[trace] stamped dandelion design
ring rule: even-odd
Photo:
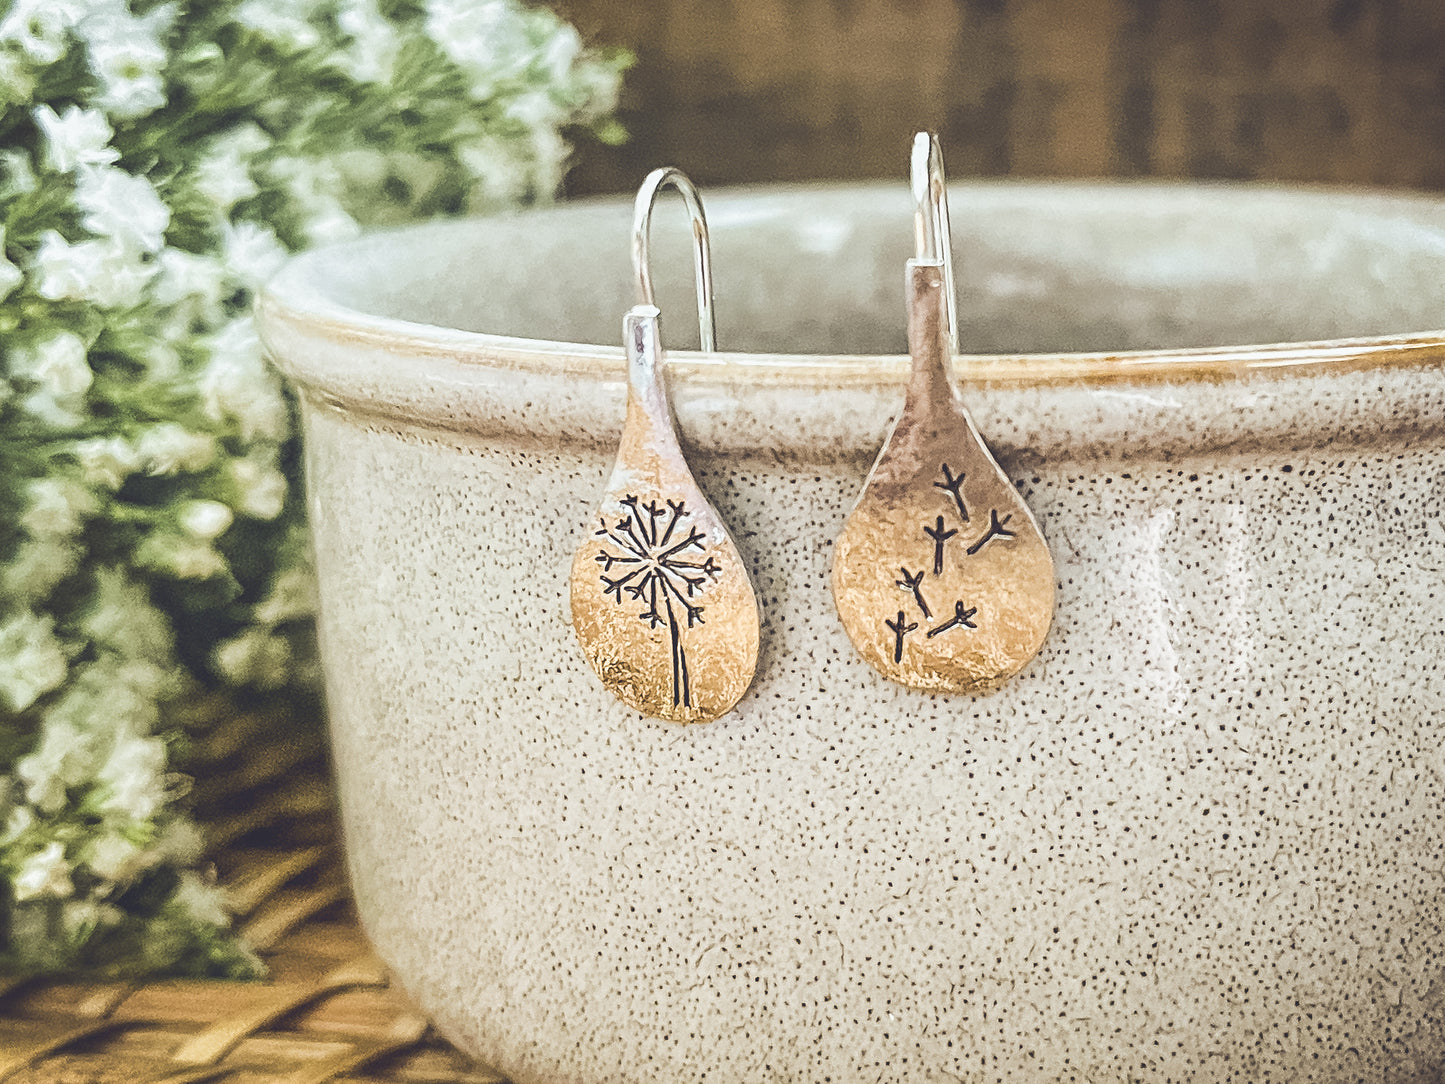
[[[647,271],[648,217],[659,188],[671,183],[683,194],[693,221],[702,347],[711,351],[714,338],[706,224],[695,189],[677,170],[665,169],[651,173],[639,193],[635,211],[633,256],[643,302],[625,314],[623,339],[628,363],[627,409],[618,456],[593,524],[574,556],[571,578],[572,621],[588,663],[608,690],[643,714],[675,723],[707,722],[731,710],[749,687],[757,665],[759,634],[757,601],[741,557],[722,520],[698,487],[680,448],[664,384],[660,326]]]
[[[691,683],[683,631],[704,623],[704,606],[694,601],[723,569],[707,551],[704,534],[693,525],[682,530],[689,515],[684,501],[666,500],[662,506],[655,499],[643,504],[631,493],[620,502],[627,512],[610,526],[604,517],[596,534],[612,546],[598,551],[594,559],[601,566],[600,579],[604,592],[620,605],[637,603],[639,619],[653,629],[666,625],[671,651],[672,705],[683,708],[693,708]]]
[[[643,714],[670,721],[688,723],[709,721],[730,710],[750,685],[757,659],[759,625],[756,601],[743,561],[719,516],[706,499],[683,460],[656,371],[655,317],[634,311],[628,319],[644,331],[644,349],[637,351],[621,450],[599,509],[574,558],[571,595],[573,622],[588,661],[608,689]]]

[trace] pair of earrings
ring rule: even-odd
[[[1022,669],[1041,647],[1053,616],[1054,576],[1051,557],[1033,516],[988,450],[960,399],[950,370],[957,332],[942,154],[935,136],[918,133],[911,158],[917,256],[906,264],[911,374],[903,407],[836,545],[831,581],[838,613],[856,649],[882,676],[925,692],[991,692]],[[624,317],[629,378],[627,412],[619,454],[596,520],[573,559],[571,586],[572,620],[589,663],[607,688],[644,715],[683,723],[711,721],[731,709],[751,685],[758,657],[758,604],[735,543],[691,475],[682,455],[662,379],[663,354],[648,261],[650,215],[657,196],[669,184],[682,193],[692,221],[702,351],[715,349],[711,272],[706,222],[696,189],[681,171],[663,168],[650,174],[636,197],[632,255],[643,301]]]

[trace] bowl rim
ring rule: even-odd
[[[420,362],[434,358],[505,370],[616,381],[626,368],[622,346],[499,335],[368,313],[333,300],[315,285],[315,266],[355,245],[437,228],[445,219],[365,232],[357,238],[308,250],[293,256],[258,292],[255,308],[264,343],[283,330],[307,340],[369,349]],[[1266,374],[1286,375],[1445,365],[1445,328],[1392,334],[1251,344],[1115,351],[955,354],[953,367],[959,380],[971,384],[1024,388],[1061,384],[1168,383],[1215,382]],[[910,368],[907,354],[832,354],[716,352],[668,348],[669,367],[685,380],[766,387],[873,386],[900,382]],[[1178,180],[1088,179],[999,180],[971,179],[949,183],[951,188],[1030,188],[1074,191],[1131,189],[1154,192],[1225,193],[1321,198],[1332,202],[1435,209],[1445,215],[1445,195],[1365,187]],[[745,195],[782,195],[792,191],[884,188],[885,182],[750,185],[715,189],[714,201]],[[504,213],[510,216],[631,203],[630,198],[610,194]],[[283,364],[289,376],[308,384],[304,366]]]

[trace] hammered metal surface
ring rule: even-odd
[[[966,693],[989,692],[1020,671],[1039,650],[1051,623],[1054,605],[1054,573],[1050,554],[1032,514],[991,455],[958,396],[950,378],[945,285],[939,264],[909,261],[909,335],[913,369],[903,412],[878,458],[837,545],[832,577],[838,613],[857,650],[885,677],[920,690]]]
[[[726,528],[697,485],[681,453],[659,369],[661,358],[655,307],[640,306],[627,316],[626,333],[630,372],[626,418],[619,454],[596,517],[574,558],[571,576],[571,607],[574,626],[590,665],[608,689],[645,715],[681,723],[711,721],[731,709],[751,685],[758,658],[759,618],[753,590],[737,549]]]

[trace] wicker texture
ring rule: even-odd
[[[331,1081],[432,1084],[503,1084],[504,1078],[476,1064],[438,1038],[394,986],[360,930],[345,879],[324,754],[315,730],[278,742],[259,739],[279,732],[274,717],[242,716],[214,734],[200,751],[195,803],[216,849],[216,865],[240,917],[241,928],[271,969],[263,983],[180,980],[133,982],[26,981],[0,976],[0,1084],[178,1084],[205,1079],[237,1084],[324,1084]]]

